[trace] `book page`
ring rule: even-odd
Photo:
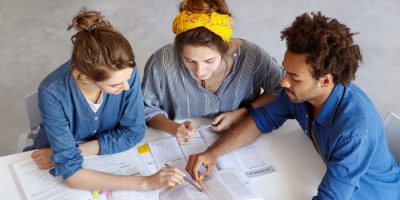
[[[107,200],[158,200],[159,198],[159,190],[156,190],[152,191],[112,191],[110,195],[108,196]]]
[[[217,161],[217,165],[218,169],[229,169],[233,168],[238,169],[242,171],[249,177],[253,177],[262,175],[276,171],[272,164],[272,162],[267,153],[265,149],[260,142],[260,140],[256,140],[255,142],[225,155],[220,157]],[[220,135],[212,131],[211,126],[207,126],[198,130],[203,139],[205,143],[209,146],[216,142],[220,136]]]
[[[272,162],[268,156],[266,151],[259,142],[257,139],[255,142],[223,156],[218,159],[217,163],[218,169],[229,169],[233,168],[238,169],[242,171],[249,177],[254,177],[259,176],[270,173],[276,171],[272,164]]]
[[[135,149],[131,149],[126,151],[115,154],[109,155],[97,155],[85,157],[83,164],[83,168],[112,174],[119,175],[126,175],[137,176],[141,174],[135,166],[134,158],[138,156],[134,153]]]
[[[210,198],[210,199],[215,200],[223,200],[227,199],[234,200],[250,200],[263,199],[251,186],[248,179],[245,174],[237,170],[221,170],[216,172],[210,177],[204,181],[205,190]]]
[[[208,147],[215,143],[220,137],[220,135],[212,131],[211,126],[212,125],[208,126],[207,126],[197,129],[198,132],[203,139],[205,143],[207,146]]]
[[[145,168],[147,172],[146,175],[151,175],[157,172],[158,170],[154,159],[151,153],[150,148],[148,143],[138,146],[137,147],[138,156],[140,157],[140,161],[138,162],[141,162]]]
[[[187,161],[190,155],[200,153],[206,151],[207,147],[203,139],[200,135],[198,135],[192,139],[191,143],[187,144],[184,144],[180,145],[180,149],[181,148],[184,155]]]
[[[139,159],[138,154],[135,148],[129,150],[115,154],[110,155],[90,156],[85,158],[83,166],[84,168],[107,173],[118,175],[123,175],[138,176],[143,174],[139,172],[135,166],[138,163],[135,163],[135,159]],[[159,200],[159,193],[158,189],[153,191],[112,191],[108,196],[107,200]]]
[[[175,137],[170,137],[157,140],[148,143],[150,150],[151,154],[153,157],[158,169],[161,169],[166,164],[177,167],[189,177],[191,176],[185,170],[187,163],[188,157],[193,154],[204,152],[207,148],[207,147],[202,138],[198,133],[194,139],[189,144],[185,144],[179,145]],[[206,170],[202,165],[199,170],[200,174]],[[146,159],[145,155],[141,155],[142,161]],[[149,161],[145,161],[149,163]]]
[[[205,192],[200,192],[195,189],[190,185],[188,183],[184,183],[182,184],[164,192],[160,194],[160,200],[209,200],[209,198]]]
[[[156,163],[158,169],[165,167],[165,163],[166,164],[177,167],[180,169],[185,169],[187,161],[184,156],[175,137],[169,137],[167,138],[166,138],[149,142],[150,150],[151,148],[151,153]]]
[[[32,159],[29,159],[13,164],[12,167],[13,172],[16,177],[27,200],[44,200],[42,199],[51,200],[67,199],[82,200],[88,200],[93,198],[91,192],[83,190],[73,189],[64,184],[62,177],[53,177],[50,173],[49,175],[49,170],[42,170],[38,169],[35,163]]]

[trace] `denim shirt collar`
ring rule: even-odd
[[[80,100],[78,101],[81,105],[81,108],[85,109],[86,113],[93,114],[95,113],[91,108],[80,88],[77,82],[73,76],[71,71],[72,67],[72,62],[70,59],[69,63],[70,61],[69,71],[70,71],[66,78],[66,81],[68,85],[71,89],[71,93],[74,93],[74,97],[75,96]],[[104,100],[104,95],[103,97],[103,102]]]
[[[337,83],[339,84],[336,84],[328,98],[323,105],[320,111],[316,120],[319,123],[325,126],[330,127],[333,125],[335,115],[341,100],[344,94],[344,85],[341,83]]]

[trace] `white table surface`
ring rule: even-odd
[[[326,167],[312,145],[312,143],[301,130],[295,121],[290,120],[284,124],[281,128],[274,132],[269,134],[263,134],[260,138],[265,145],[269,155],[273,162],[277,172],[258,177],[251,178],[251,184],[265,199],[280,200],[287,200],[291,199],[302,200],[310,200],[317,192],[317,188],[322,179]],[[11,164],[20,161],[30,158],[31,151],[7,156],[0,157],[0,189],[1,195],[0,199],[15,200],[23,199],[18,190],[17,184],[12,175],[10,169]],[[168,136],[168,135],[152,129],[148,129],[145,138],[141,144],[152,140]],[[208,124],[211,121],[204,119],[193,120],[195,127]]]

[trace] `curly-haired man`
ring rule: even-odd
[[[281,39],[286,40],[287,50],[284,56],[283,66],[286,72],[285,77],[281,80],[282,92],[274,101],[250,112],[250,116],[233,130],[226,134],[205,152],[191,156],[186,169],[197,179],[200,164],[206,166],[207,170],[202,176],[208,176],[215,167],[216,159],[220,156],[250,143],[259,137],[261,133],[266,133],[278,128],[288,119],[296,119],[306,134],[312,141],[317,151],[325,163],[327,170],[318,188],[318,194],[312,199],[386,199],[400,199],[400,171],[399,166],[390,153],[385,137],[383,124],[379,114],[370,99],[361,89],[351,82],[355,78],[355,74],[362,59],[359,46],[353,43],[353,34],[347,26],[318,12],[310,15],[306,13],[296,18],[292,25],[281,32]]]

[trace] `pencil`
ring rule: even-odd
[[[193,186],[194,188],[200,192],[204,191],[202,190],[204,189],[200,188],[194,184],[188,179],[185,177],[182,178],[186,179],[184,180]],[[165,166],[170,167],[171,167],[171,166],[165,163]]]
[[[197,180],[197,181],[199,184],[202,190],[204,190],[204,187],[202,182],[199,176]]]

